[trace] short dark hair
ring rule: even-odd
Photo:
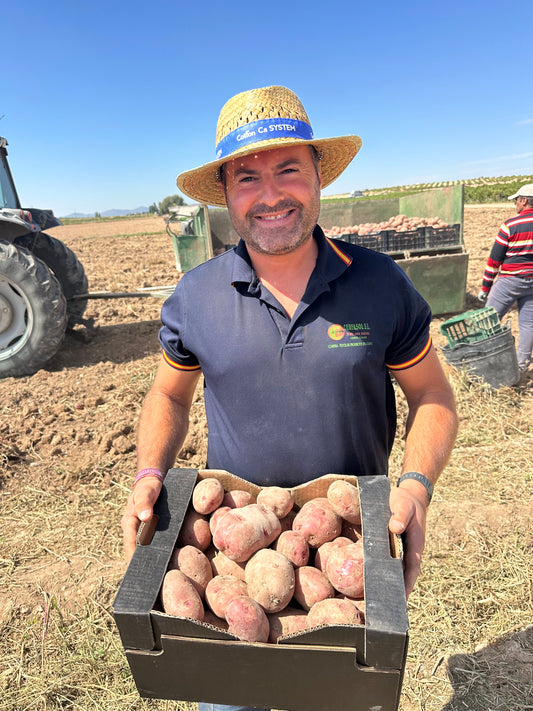
[[[526,197],[526,200],[528,208],[533,208],[533,197],[528,197],[530,196]]]

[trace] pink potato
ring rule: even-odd
[[[182,547],[186,545],[191,545],[203,551],[208,548],[212,540],[212,538],[207,517],[197,513],[192,507],[189,507],[184,518],[177,541],[177,546]]]
[[[357,524],[361,524],[361,514],[359,494],[358,488],[349,482],[342,480],[337,480],[330,485],[327,492],[327,498],[333,508],[339,516],[350,523]]]
[[[221,505],[224,495],[224,488],[220,481],[212,477],[198,481],[194,488],[192,495],[192,506],[196,512],[203,515],[207,515],[211,513]]]
[[[175,548],[169,562],[169,569],[177,569],[184,573],[192,582],[200,596],[203,597],[207,584],[213,576],[211,564],[207,557],[203,552],[191,545],[188,545],[180,548]]]
[[[209,518],[209,527],[212,535],[214,535],[215,530],[218,523],[221,517],[226,513],[231,510],[232,507],[228,506],[221,506],[212,512]]]
[[[325,574],[316,568],[311,566],[306,566],[295,569],[295,579],[294,598],[301,606],[305,610],[309,611],[317,601],[335,597],[335,591]]]
[[[228,625],[228,631],[240,639],[249,642],[267,642],[270,630],[268,619],[262,607],[254,600],[248,597],[237,597],[230,601],[226,608],[226,618]]]
[[[332,551],[329,556],[326,567],[326,574],[333,587],[339,592],[351,598],[360,598],[364,597],[364,577],[363,546],[361,542],[337,548]]]
[[[318,602],[312,607],[307,616],[307,627],[309,628],[326,625],[358,625],[362,624],[362,618],[360,612],[352,602],[346,599],[330,598]]]
[[[269,642],[276,643],[280,637],[293,634],[307,630],[307,612],[293,607],[288,606],[279,612],[268,615],[270,626]]]
[[[216,547],[232,560],[239,562],[243,562],[247,560],[257,551],[270,545],[277,537],[281,530],[281,524],[273,512],[264,509],[256,504],[250,504],[244,507],[232,509],[223,516],[217,524],[213,540]]]
[[[299,532],[291,530],[286,530],[281,533],[272,546],[275,550],[283,555],[290,560],[294,567],[299,567],[307,565],[309,558],[309,546],[306,540]]]
[[[170,615],[203,621],[204,615],[204,608],[200,596],[195,587],[188,577],[182,572],[176,569],[168,571],[165,575],[163,582],[161,593],[161,599],[164,611]]]
[[[251,493],[244,490],[232,490],[225,492],[222,502],[222,506],[227,506],[230,508],[240,508],[244,506],[255,502],[254,496]]]
[[[331,541],[325,542],[316,551],[314,563],[315,567],[324,572],[330,552],[335,548],[350,544],[352,541],[348,538],[340,536]]]
[[[226,607],[231,600],[237,597],[244,596],[248,596],[247,587],[245,582],[230,575],[214,576],[206,586],[205,595],[205,599],[212,612],[218,617],[225,619],[226,615]]]
[[[311,547],[317,548],[324,543],[332,540],[341,534],[342,519],[333,509],[326,497],[320,497],[311,500],[305,503],[298,512],[293,522],[293,529],[301,533],[308,542]]]
[[[293,595],[295,586],[295,576],[294,569],[290,561],[275,550],[266,548],[257,551],[247,563],[245,569],[245,578],[249,596],[255,600],[269,613],[276,612],[286,607],[289,603]]]
[[[281,519],[288,515],[293,508],[294,502],[291,492],[287,489],[275,486],[264,487],[258,494],[256,501],[261,506],[274,512],[279,519]]]
[[[245,563],[239,563],[230,559],[223,553],[215,549],[215,553],[211,558],[211,566],[214,575],[231,575],[244,581],[245,579]]]

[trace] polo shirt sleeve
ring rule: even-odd
[[[159,332],[159,341],[163,351],[163,355],[167,363],[178,370],[199,370],[200,366],[196,356],[184,346],[184,341],[187,323],[186,292],[179,282],[173,294],[164,302],[161,312],[162,327]]]
[[[409,368],[421,361],[428,353],[432,343],[429,330],[431,321],[431,311],[429,305],[417,291],[400,267],[393,263],[391,267],[393,271],[392,277],[394,288],[392,292],[397,297],[393,306],[395,316],[394,327],[391,341],[386,351],[385,363],[388,368],[394,371]]]

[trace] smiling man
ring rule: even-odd
[[[418,575],[425,537],[426,512],[434,485],[451,452],[457,430],[453,394],[441,368],[429,336],[430,309],[401,270],[388,256],[326,237],[318,225],[321,189],[336,179],[358,152],[362,141],[356,136],[315,139],[306,113],[298,97],[287,88],[275,86],[235,95],[222,109],[217,126],[217,160],[178,176],[178,188],[195,200],[227,208],[240,240],[238,246],[186,273],[162,308],[162,359],[152,388],[145,401],[139,426],[138,473],[122,521],[127,555],[133,553],[139,520],[149,520],[165,472],[171,467],[187,433],[189,411],[199,376],[203,373],[208,432],[207,468],[224,469],[257,484],[292,487],[327,473],[386,476],[396,429],[396,411],[391,372],[405,394],[409,408],[403,468],[391,493],[391,532],[405,534],[405,587],[408,595]]]

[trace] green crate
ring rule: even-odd
[[[466,312],[452,318],[442,323],[440,327],[441,333],[447,337],[449,345],[452,348],[459,343],[473,343],[490,337],[501,332],[502,328],[497,312],[493,307],[489,306],[480,309]]]

